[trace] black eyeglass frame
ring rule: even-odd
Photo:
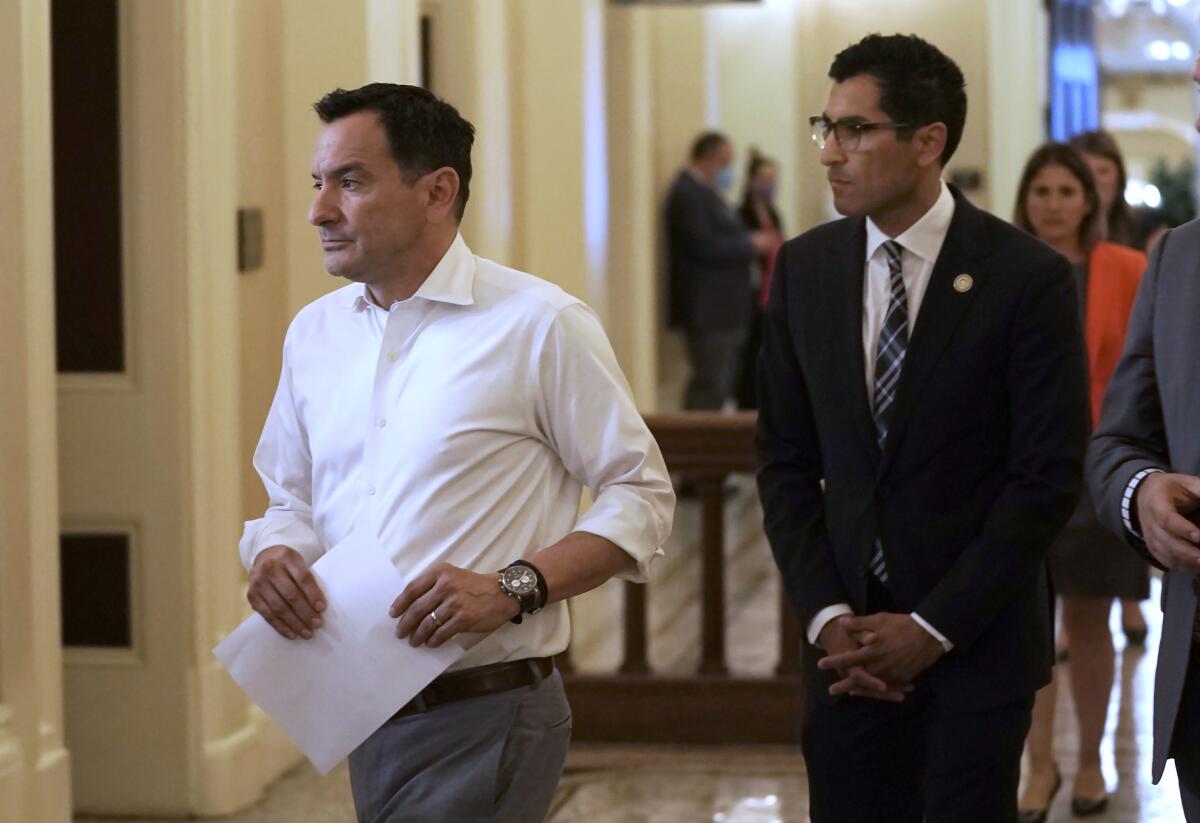
[[[855,120],[845,120],[831,121],[822,115],[814,115],[809,117],[812,139],[819,149],[824,149],[832,132],[838,142],[839,147],[847,151],[853,151],[857,149],[865,132],[888,128],[896,130],[920,128],[914,124],[889,122],[867,122]],[[845,139],[846,134],[840,133],[848,129],[849,139]]]

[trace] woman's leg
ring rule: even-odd
[[[1108,704],[1114,679],[1114,653],[1109,621],[1112,598],[1063,597],[1063,619],[1071,638],[1070,677],[1079,730],[1079,764],[1073,792],[1075,797],[1086,799],[1099,798],[1105,794],[1106,788],[1100,766],[1100,746],[1106,724]]]
[[[1037,692],[1032,716],[1031,726],[1026,741],[1030,771],[1018,803],[1019,811],[1032,811],[1046,809],[1049,805],[1054,790],[1058,772],[1053,753],[1055,706],[1057,691],[1057,666],[1051,683]]]
[[[1145,641],[1148,629],[1145,617],[1140,608],[1140,601],[1135,600],[1121,599],[1122,616],[1121,620],[1123,631],[1128,642],[1135,645],[1142,645]]]

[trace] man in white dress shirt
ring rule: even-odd
[[[323,124],[311,166],[315,191],[308,219],[318,230],[327,270],[351,283],[303,308],[287,331],[280,382],[254,460],[271,499],[264,517],[247,524],[240,551],[250,576],[249,602],[281,635],[301,641],[320,631],[324,597],[307,567],[355,529],[371,529],[400,570],[422,570],[391,606],[398,642],[438,646],[458,634],[474,635],[469,653],[360,746],[350,757],[351,782],[359,821],[542,820],[548,808],[565,759],[571,716],[551,657],[567,648],[570,629],[565,601],[615,576],[642,581],[670,530],[674,498],[661,454],[640,416],[596,315],[578,300],[545,281],[473,255],[457,231],[468,196],[474,128],[451,106],[418,87],[374,83],[352,91],[334,90],[314,105]],[[580,517],[577,504],[586,485],[595,503]]]

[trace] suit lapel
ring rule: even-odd
[[[863,336],[864,276],[866,237],[865,220],[859,219],[853,222],[848,238],[844,236],[831,244],[832,257],[830,291],[834,295],[833,338],[837,345],[834,365],[843,382],[842,395],[846,400],[854,429],[861,435],[865,447],[877,460],[879,455],[867,392],[864,364]]]
[[[919,309],[897,390],[893,414],[879,469],[880,476],[886,472],[904,436],[909,420],[923,387],[966,312],[985,283],[987,273],[977,262],[991,253],[990,238],[983,226],[980,213],[957,193],[955,213]]]

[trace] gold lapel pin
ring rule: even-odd
[[[953,282],[953,288],[960,293],[965,293],[971,290],[974,284],[973,276],[964,273],[957,276]]]

